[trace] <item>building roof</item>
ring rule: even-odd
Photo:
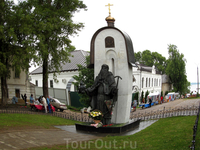
[[[152,67],[147,66],[143,64],[140,64],[136,63],[136,64],[138,67],[139,65],[138,70],[149,72],[153,72],[152,71],[154,68],[156,72],[154,73],[158,74],[161,74],[161,72],[159,72],[156,68],[152,66]]]
[[[72,56],[69,57],[70,63],[65,63],[65,64],[63,63],[61,64],[62,68],[62,70],[60,70],[61,72],[74,71],[78,70],[78,68],[77,64],[79,64],[83,66],[86,66],[86,56],[89,56],[89,52],[81,50],[77,50],[72,52],[71,53]],[[38,74],[42,74],[43,68],[41,67],[43,66],[39,67],[30,73],[31,75]]]

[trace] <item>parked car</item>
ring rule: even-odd
[[[35,102],[34,103],[30,103],[31,110],[36,111],[44,111],[45,110],[44,105],[38,102],[39,103]],[[51,105],[51,111],[53,111],[54,113],[55,109],[54,106]],[[47,111],[49,111],[48,105],[47,107]]]
[[[50,97],[49,99],[51,104],[51,106],[52,104],[57,112],[58,110],[59,109],[62,113],[62,111],[67,109],[67,108],[65,104],[60,102],[58,99]]]

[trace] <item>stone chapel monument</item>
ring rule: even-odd
[[[129,121],[130,115],[130,110],[132,98],[132,84],[133,78],[132,71],[132,67],[135,63],[134,51],[133,46],[131,39],[128,34],[120,30],[114,26],[115,19],[111,16],[110,8],[111,4],[108,4],[109,11],[109,15],[106,19],[107,23],[106,27],[101,28],[95,32],[91,40],[90,55],[90,67],[94,67],[94,71],[95,77],[96,77],[101,69],[102,64],[107,64],[109,67],[109,71],[111,71],[112,72],[114,76],[119,76],[123,79],[119,81],[118,89],[118,99],[114,107],[112,116],[111,123],[125,123]]]

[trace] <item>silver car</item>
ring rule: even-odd
[[[67,108],[65,104],[60,102],[59,100],[51,97],[49,98],[51,105],[53,105],[54,106],[56,111],[58,111],[58,109],[62,112],[64,112],[62,111],[67,109]]]

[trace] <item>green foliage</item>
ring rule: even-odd
[[[165,97],[169,92],[170,91],[165,91]]]
[[[136,92],[134,95],[133,100],[137,100],[138,102],[139,92]]]
[[[166,63],[166,58],[164,57],[160,54],[156,52],[152,52],[148,50],[144,50],[146,51],[140,52],[135,53],[135,58],[137,63],[138,62],[147,66],[153,67],[152,66],[154,65],[158,70],[158,71],[162,72],[163,75],[165,73]]]
[[[190,84],[187,80],[185,65],[186,67],[186,59],[185,59],[183,54],[180,54],[178,50],[176,45],[168,45],[169,60],[168,58],[167,62],[166,73],[169,77],[172,83],[173,83],[173,87],[175,92],[180,92],[178,93],[182,94],[186,93]]]
[[[163,91],[161,91],[161,95],[163,98]]]
[[[198,99],[199,96],[199,92],[197,92],[196,96]]]
[[[141,103],[144,97],[144,92],[142,90],[140,99]]]
[[[28,0],[20,3],[19,7],[24,9],[25,15],[24,17],[28,18],[32,31],[28,33],[32,37],[34,37],[31,44],[34,49],[35,50],[33,54],[32,61],[40,66],[42,63],[43,71],[43,95],[48,97],[48,73],[50,72],[54,73],[54,78],[56,78],[56,73],[62,69],[60,64],[69,62],[70,52],[75,50],[75,47],[71,45],[71,41],[68,36],[76,35],[80,29],[84,27],[82,23],[74,23],[72,19],[74,13],[82,9],[86,10],[86,5],[82,1],[76,0],[65,1],[57,0],[39,0],[41,1],[35,0]]]
[[[149,94],[149,93],[148,89],[145,94],[145,104],[147,102],[147,98]]]
[[[87,88],[92,86],[94,82],[94,69],[88,68],[87,67],[90,63],[90,58],[88,55],[86,58],[86,66],[83,66],[79,64],[77,65],[78,67],[79,75],[76,75],[72,77],[77,81],[73,83],[76,87],[79,87],[80,86],[80,82],[84,82],[83,83],[85,86]],[[90,105],[90,100],[89,96],[85,93],[83,94],[79,93],[80,99],[80,101],[85,107],[89,107]]]
[[[24,13],[24,9],[14,4],[13,1],[4,0],[0,2],[0,56],[0,68],[1,86],[2,102],[3,106],[6,103],[7,99],[8,91],[6,79],[11,77],[10,76],[11,70],[15,71],[19,74],[21,70],[23,70],[27,71],[29,67],[29,61],[32,56],[31,54],[32,50],[32,49],[29,48],[30,40],[32,37],[28,35],[28,31],[32,30],[31,29],[29,25],[25,25],[28,23],[28,19],[25,17],[26,13]]]

